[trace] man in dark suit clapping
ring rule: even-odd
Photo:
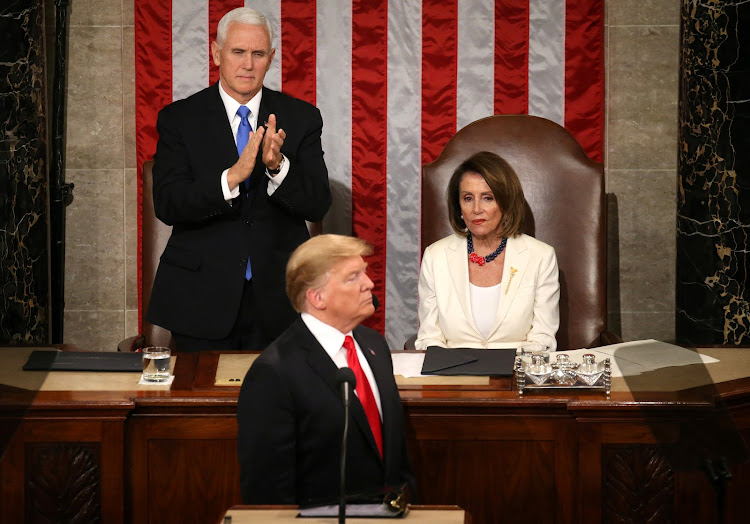
[[[321,235],[308,240],[292,254],[286,272],[288,297],[301,316],[256,359],[244,379],[238,402],[238,452],[241,469],[242,500],[248,504],[307,504],[336,501],[339,489],[339,461],[344,420],[344,407],[336,377],[338,368],[350,367],[356,378],[356,395],[351,402],[346,465],[347,494],[370,493],[406,483],[414,490],[414,480],[405,437],[402,405],[394,378],[390,351],[384,338],[378,332],[358,324],[373,313],[372,282],[366,274],[367,265],[362,257],[371,254],[371,247],[359,239],[338,235]]]
[[[159,136],[154,167],[154,201],[156,216],[174,229],[160,261],[146,319],[172,331],[178,351],[262,349],[297,317],[284,293],[284,269],[290,253],[309,237],[305,221],[321,221],[331,204],[331,196],[321,143],[322,119],[317,107],[262,86],[274,56],[272,27],[261,13],[248,8],[238,8],[226,14],[218,24],[216,41],[211,46],[213,59],[220,71],[219,82],[183,100],[168,105],[160,112],[157,125]]]

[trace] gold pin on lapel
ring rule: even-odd
[[[513,278],[518,270],[516,268],[512,267],[510,269],[510,276],[507,283],[505,293],[507,296],[509,289],[510,285]]]

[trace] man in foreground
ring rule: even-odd
[[[362,240],[338,235],[322,235],[310,239],[294,251],[286,268],[287,295],[301,316],[256,359],[244,379],[238,402],[238,447],[243,501],[247,504],[297,504],[334,503],[338,496],[341,439],[344,425],[344,405],[336,376],[338,368],[351,367],[357,379],[356,395],[351,399],[346,468],[347,494],[366,494],[407,483],[414,489],[414,481],[405,438],[402,405],[394,379],[390,351],[384,338],[377,332],[359,324],[374,312],[371,291],[374,285],[365,272],[367,265],[362,257],[372,254],[372,248]]]

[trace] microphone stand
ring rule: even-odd
[[[339,524],[345,524],[346,507],[345,487],[346,485],[345,479],[346,465],[346,456],[347,440],[349,421],[349,390],[348,383],[344,383],[342,388],[344,392],[344,403],[345,419],[344,426],[341,449],[340,472],[340,492],[338,516],[338,520]]]
[[[340,486],[339,497],[338,520],[339,524],[344,524],[346,516],[346,457],[347,441],[349,426],[350,390],[356,387],[356,378],[353,372],[350,368],[346,367],[338,370],[336,378],[342,387],[342,393],[344,404],[344,427],[342,437],[340,468]]]

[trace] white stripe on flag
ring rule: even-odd
[[[529,0],[529,90],[529,114],[546,118],[564,126],[565,66],[565,2],[561,0],[550,2],[546,0]]]
[[[351,194],[352,166],[352,72],[352,5],[347,0],[337,2],[316,2],[317,46],[316,69],[316,105],[320,110],[324,121],[322,140],[333,199],[333,203],[324,221],[324,232],[350,235],[352,231],[352,198]]]
[[[494,0],[458,0],[458,42],[457,57],[458,61],[457,84],[457,131],[474,121],[494,114],[494,49],[495,35]]]
[[[398,0],[389,0],[388,11],[388,58],[387,115],[388,123],[387,152],[387,206],[386,303],[385,307],[386,337],[391,349],[401,349],[406,338],[415,333],[417,326],[417,280],[419,272],[420,248],[421,159],[421,104],[422,16],[421,3]]]
[[[204,0],[173,0],[172,5],[172,101],[185,98],[208,86],[209,71],[208,14],[208,3]]]
[[[274,32],[274,37],[271,43],[272,48],[275,47],[275,55],[270,68],[264,79],[264,86],[274,90],[281,90],[281,64],[282,60],[281,37],[281,9],[279,0],[245,0],[244,6],[252,8],[260,12],[269,20]]]

